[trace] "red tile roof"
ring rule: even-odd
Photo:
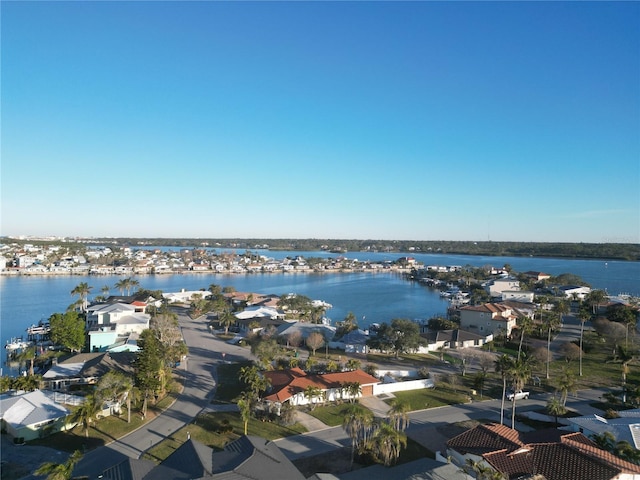
[[[461,453],[482,456],[484,460],[496,470],[501,472],[511,480],[534,474],[542,475],[546,480],[612,480],[622,473],[640,474],[640,466],[627,462],[597,447],[594,443],[581,433],[544,432],[522,433],[504,426],[493,424],[480,425],[449,440],[446,446]]]
[[[357,382],[362,386],[380,383],[378,379],[361,370],[356,370],[347,372],[331,373],[320,375],[308,375],[298,367],[290,370],[283,370],[269,371],[264,373],[265,377],[270,380],[272,393],[265,397],[265,400],[282,402],[286,401],[293,396],[303,391],[309,386],[317,387],[324,391],[334,388],[338,388],[342,384],[350,382]]]

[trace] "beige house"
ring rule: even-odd
[[[518,316],[516,312],[510,307],[504,304],[492,303],[487,303],[477,306],[466,306],[460,308],[460,325],[461,329],[470,331],[485,336],[491,334],[495,335],[501,333],[505,333],[508,337],[511,333],[511,330],[515,327]]]

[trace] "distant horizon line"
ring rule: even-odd
[[[299,237],[188,237],[142,236],[97,236],[75,235],[0,235],[0,239],[25,240],[38,240],[38,241],[71,239],[80,240],[135,240],[139,241],[160,240],[183,241],[261,241],[310,241],[343,242],[371,242],[406,243],[410,242],[423,243],[436,243],[440,242],[455,243],[489,244],[502,243],[535,244],[562,244],[591,245],[640,245],[640,241],[636,241],[624,238],[613,238],[609,241],[603,241],[599,242],[591,241],[514,240],[455,240],[439,239],[435,240],[401,239],[343,238]]]

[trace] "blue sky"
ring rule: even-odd
[[[1,235],[22,235],[247,238],[323,238],[609,242],[640,242],[640,4],[636,2],[257,2],[5,2],[1,4],[2,50]]]

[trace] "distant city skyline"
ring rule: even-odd
[[[640,243],[640,3],[628,2],[9,2],[1,2],[2,52],[1,235],[164,238],[287,238]]]

